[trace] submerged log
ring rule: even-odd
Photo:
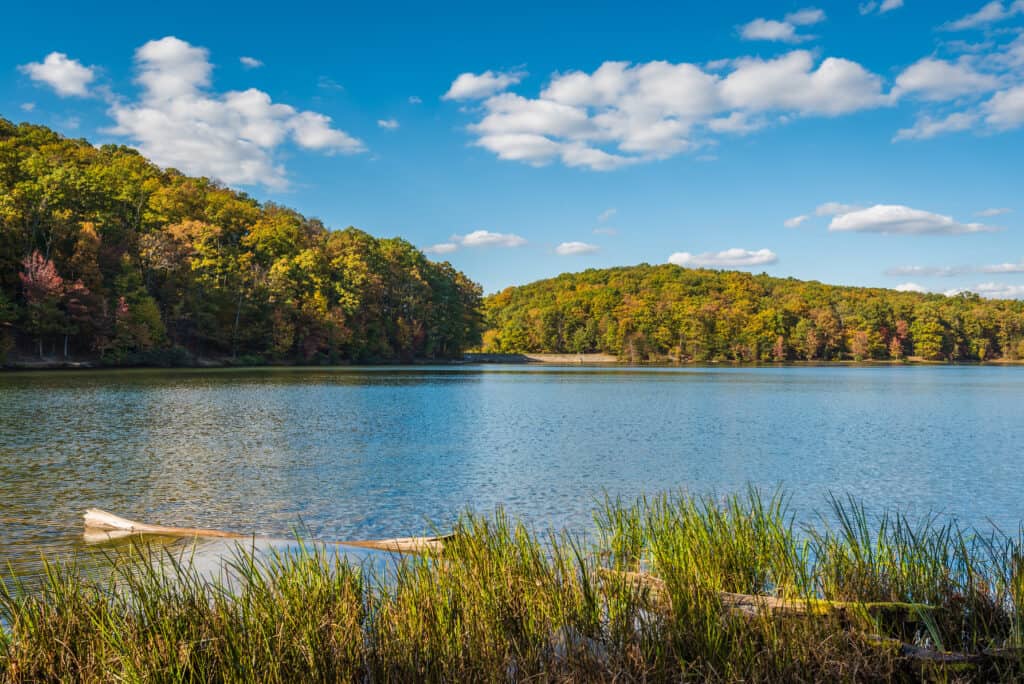
[[[99,509],[88,509],[84,515],[85,532],[87,539],[112,538],[134,535],[154,535],[180,537],[220,538],[227,539],[251,539],[258,535],[244,534],[211,529],[154,525],[130,520]],[[338,545],[410,554],[439,553],[443,550],[444,544],[452,535],[430,537],[409,537],[388,539],[329,542]]]
[[[185,537],[224,538],[242,539],[250,536],[242,534],[209,529],[177,527],[147,524],[127,519],[99,509],[88,509],[83,517],[86,530],[140,535],[145,534]]]

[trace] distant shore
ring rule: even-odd
[[[542,353],[501,354],[495,353],[466,353],[463,357],[442,359],[419,358],[411,360],[376,360],[357,362],[347,360],[330,363],[303,362],[298,360],[255,360],[251,357],[196,357],[184,362],[168,363],[109,363],[93,358],[14,358],[0,364],[0,372],[74,370],[108,370],[134,368],[149,369],[173,368],[186,369],[266,368],[339,367],[421,365],[490,365],[507,364],[514,365],[561,366],[570,365],[608,367],[799,367],[848,366],[935,366],[1024,365],[1024,359],[992,359],[981,362],[970,360],[954,361],[928,360],[912,356],[901,360],[874,359],[810,360],[792,360],[779,362],[695,361],[680,362],[670,359],[658,359],[630,363],[610,354],[598,353],[564,354]]]

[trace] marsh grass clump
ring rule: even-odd
[[[981,681],[1021,679],[1023,560],[1021,537],[970,532],[929,517],[916,524],[895,513],[872,519],[854,500],[833,500],[831,513],[817,527],[797,528],[782,493],[766,496],[753,489],[723,498],[666,495],[629,502],[609,498],[597,509],[595,545],[565,533],[536,531],[500,510],[490,515],[463,514],[441,553],[387,557],[383,563],[358,564],[318,544],[262,554],[240,545],[218,573],[201,572],[187,554],[136,544],[128,553],[111,556],[105,573],[88,573],[74,566],[49,564],[33,586],[12,577],[0,591],[0,681],[217,681],[221,682],[470,681]]]

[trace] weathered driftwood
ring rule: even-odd
[[[243,534],[218,530],[157,525],[142,523],[124,518],[99,509],[88,509],[84,516],[85,529],[87,538],[96,539],[104,534],[108,539],[130,535],[155,535],[179,537],[190,537],[240,539],[252,538],[254,535]],[[411,537],[373,540],[330,542],[339,545],[411,554],[426,553],[439,553],[449,536],[434,537]]]
[[[860,603],[814,599],[808,600],[783,599],[770,596],[719,592],[718,595],[726,611],[748,616],[768,614],[779,616],[844,615],[854,610],[904,621],[917,621],[921,612],[933,609],[923,604],[892,602]],[[991,666],[995,661],[1013,661],[1024,662],[1024,649],[1018,648],[985,649],[975,653],[942,651],[908,643],[899,639],[869,634],[869,640],[899,656],[922,667],[929,665],[971,667]],[[634,589],[648,591],[653,600],[667,606],[671,604],[665,581],[648,573],[600,569],[599,573],[604,581],[627,581]]]
[[[917,621],[920,612],[930,610],[928,605],[899,602],[850,602],[815,599],[788,599],[771,596],[723,592],[717,592],[723,608],[732,612],[754,616],[765,613],[776,615],[819,615],[834,614],[843,615],[855,611],[865,611],[871,615],[880,615],[910,622]],[[668,594],[665,581],[651,574],[642,572],[601,569],[600,574],[607,580],[618,579],[629,583],[637,588],[649,591],[654,599],[668,602]]]

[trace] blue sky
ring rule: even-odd
[[[158,163],[216,177],[261,199],[285,203],[338,229],[352,224],[379,236],[401,236],[453,263],[491,291],[563,272],[644,262],[733,267],[841,284],[915,288],[944,292],[968,288],[990,296],[1024,297],[1024,0],[964,2],[841,2],[594,4],[483,7],[477,3],[325,6],[180,2],[162,7],[108,1],[84,11],[79,3],[17,4],[7,8],[0,36],[0,116],[41,123],[74,137],[135,145]]]

